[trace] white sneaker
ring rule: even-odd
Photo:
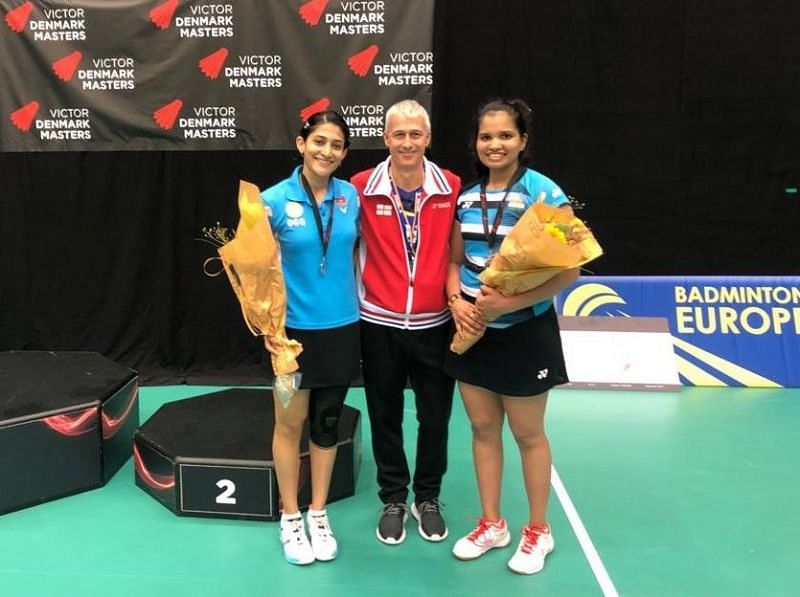
[[[321,561],[330,561],[337,557],[338,549],[338,545],[335,537],[333,533],[325,510],[319,511],[309,509],[307,515],[306,519],[308,526],[311,545],[315,559]]]
[[[303,519],[301,513],[296,513],[289,515],[282,515],[280,523],[280,539],[283,545],[285,558],[289,563],[297,565],[304,565],[312,563],[315,559],[314,553],[306,535]]]
[[[506,520],[502,518],[496,522],[490,522],[482,516],[476,528],[466,536],[458,540],[454,546],[452,552],[455,557],[462,560],[471,560],[479,557],[492,548],[506,547],[510,542],[511,538],[507,526]]]
[[[511,570],[520,574],[534,574],[540,572],[544,566],[546,556],[554,550],[554,542],[549,525],[542,527],[527,526],[522,528],[522,537],[515,553],[507,564]]]

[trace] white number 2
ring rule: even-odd
[[[223,504],[236,504],[236,498],[233,496],[235,492],[236,488],[235,484],[230,480],[226,479],[221,479],[216,484],[217,487],[224,490],[216,498],[216,503]]]

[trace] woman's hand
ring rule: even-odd
[[[266,350],[272,355],[276,355],[277,356],[282,345],[282,344],[276,337],[272,336],[263,336]]]
[[[452,302],[450,307],[456,327],[457,332],[461,335],[481,335],[486,326],[486,322],[476,307],[471,303],[461,298]]]
[[[517,309],[510,297],[504,295],[494,288],[482,284],[476,300],[475,305],[483,319],[487,322],[493,321],[502,315]]]

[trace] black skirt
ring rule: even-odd
[[[302,375],[300,389],[310,389],[335,386],[348,386],[361,375],[360,364],[360,338],[359,321],[342,327],[318,330],[306,330],[287,328],[286,333],[289,338],[300,342],[304,348],[298,358],[299,370]],[[275,376],[269,365],[270,378]]]
[[[555,308],[552,307],[540,315],[506,328],[487,328],[483,337],[461,356],[448,350],[444,366],[444,371],[459,381],[488,389],[499,394],[518,397],[536,396],[547,391],[556,385],[567,383],[568,379]]]

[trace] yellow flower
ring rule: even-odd
[[[546,232],[564,244],[569,244],[568,238],[565,232],[561,226],[553,222],[547,222],[544,227]]]

